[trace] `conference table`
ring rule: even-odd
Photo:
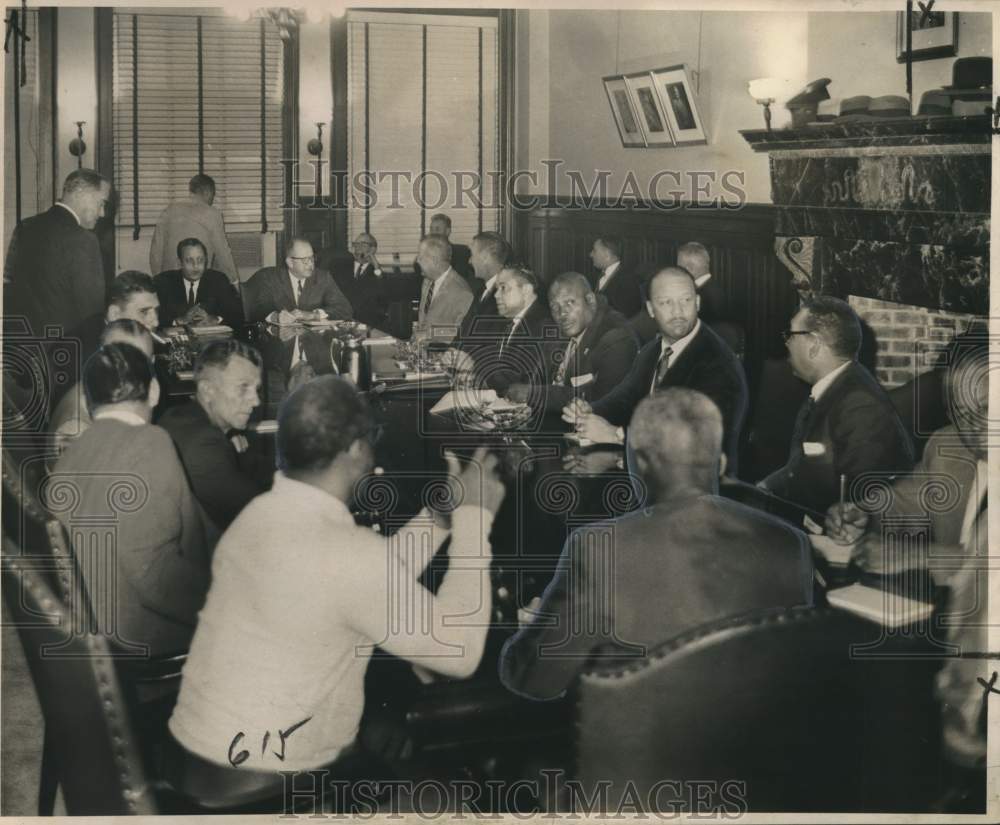
[[[393,716],[420,750],[453,756],[448,770],[468,771],[470,762],[506,761],[512,775],[523,775],[526,753],[556,753],[568,758],[572,744],[572,709],[567,701],[540,704],[514,696],[498,682],[498,661],[503,644],[518,628],[518,610],[542,594],[553,573],[567,537],[576,527],[619,516],[641,506],[642,487],[626,470],[626,458],[620,446],[579,446],[558,413],[534,412],[497,424],[474,406],[438,411],[453,386],[432,361],[415,362],[415,347],[348,322],[322,327],[251,325],[237,332],[263,355],[262,402],[250,423],[251,447],[273,464],[275,421],[282,401],[301,381],[346,370],[350,352],[363,355],[358,383],[368,399],[375,423],[374,451],[377,471],[360,484],[353,503],[356,520],[388,535],[443,495],[447,450],[467,459],[483,444],[497,454],[506,494],[491,531],[493,613],[485,651],[476,673],[469,680],[428,680],[403,661],[374,656],[366,685],[366,713],[373,708]],[[188,362],[203,341],[185,341],[159,357],[168,404],[194,392]],[[751,485],[727,480],[721,494],[792,520],[796,517]],[[816,592],[857,579],[857,571],[831,568],[816,560],[824,582]],[[425,571],[422,582],[433,592],[448,566],[447,543]]]
[[[498,682],[498,659],[503,644],[516,630],[518,609],[542,594],[552,575],[568,534],[579,525],[620,515],[639,505],[619,447],[581,447],[566,435],[571,428],[556,414],[532,415],[514,427],[483,428],[490,425],[468,410],[431,411],[451,389],[447,377],[438,374],[415,378],[414,370],[399,365],[413,354],[413,348],[368,329],[359,333],[355,324],[322,328],[255,324],[236,332],[263,356],[262,401],[249,426],[251,447],[273,463],[275,422],[282,401],[295,386],[316,376],[339,373],[347,344],[354,338],[365,355],[363,386],[375,421],[374,454],[378,470],[359,485],[352,510],[358,522],[390,534],[442,494],[446,471],[445,451],[467,460],[480,445],[488,445],[497,456],[506,494],[491,532],[493,601],[492,621],[481,665],[470,680],[420,683],[409,669],[389,659],[371,663],[367,694],[378,694],[378,704],[390,708],[395,702],[414,738],[439,749],[465,749],[477,743],[491,750],[503,749],[499,743],[554,735],[569,742],[569,709],[562,703],[536,703],[513,696]],[[182,339],[158,359],[168,404],[193,395],[191,356],[211,337],[191,336],[199,340]],[[426,570],[422,582],[433,592],[449,564],[445,545]]]

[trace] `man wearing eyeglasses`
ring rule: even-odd
[[[270,323],[293,324],[326,319],[336,320],[353,318],[352,306],[329,273],[315,268],[315,258],[311,242],[297,236],[288,244],[284,267],[268,267],[257,272],[246,284],[254,297],[250,313],[250,321],[266,320]]]
[[[911,441],[885,390],[857,360],[862,338],[860,320],[846,302],[829,296],[818,296],[803,303],[784,335],[793,374],[811,385],[810,395],[796,417],[788,462],[757,485],[778,496],[822,515],[839,498],[841,476],[848,492],[854,479],[864,473],[878,472],[890,475],[911,470],[915,458]]]

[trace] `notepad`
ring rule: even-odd
[[[842,544],[835,541],[830,536],[810,534],[809,539],[813,549],[822,555],[831,566],[847,566],[851,560],[854,544]]]
[[[932,604],[912,599],[858,583],[844,588],[828,591],[826,595],[828,603],[832,606],[855,614],[888,628],[904,627],[929,618],[934,610]]]

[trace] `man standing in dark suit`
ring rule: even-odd
[[[46,326],[60,327],[63,336],[75,336],[84,321],[103,314],[106,285],[99,242],[93,230],[104,211],[111,191],[110,181],[90,169],[77,169],[66,178],[60,200],[47,211],[22,222],[14,231],[5,263],[5,315],[26,317],[33,335],[42,336]]]
[[[818,296],[802,304],[785,335],[790,364],[796,376],[812,385],[809,398],[801,409],[793,431],[789,459],[785,465],[760,482],[760,486],[778,496],[819,514],[816,518],[820,523],[828,507],[839,499],[842,475],[847,491],[856,477],[869,471],[893,475],[911,470],[915,459],[911,440],[885,390],[857,360],[862,338],[860,322],[847,302],[828,296]]]
[[[718,495],[718,480],[726,464],[721,451],[723,427],[720,412],[708,397],[691,389],[673,388],[641,402],[631,422],[629,437],[638,476],[648,490],[649,506],[610,521],[589,525],[573,533],[567,541],[554,576],[538,606],[536,601],[520,614],[528,620],[536,612],[545,619],[528,624],[504,646],[500,663],[501,680],[511,691],[534,698],[549,699],[562,695],[598,650],[642,660],[649,649],[706,624],[756,611],[812,604],[813,572],[810,546],[804,535],[784,522]]]
[[[642,310],[642,299],[637,275],[633,269],[622,264],[623,245],[621,239],[612,235],[604,235],[596,239],[589,255],[598,273],[595,290],[599,295],[603,295],[611,306],[627,318],[631,318]]]
[[[493,325],[498,314],[496,303],[496,283],[499,273],[511,258],[511,249],[509,243],[497,232],[481,232],[473,238],[470,260],[475,272],[475,282],[473,286],[476,296],[461,324],[459,339],[465,339],[475,332],[476,327],[483,325]]]
[[[668,267],[659,271],[650,282],[647,310],[658,326],[660,335],[641,349],[629,373],[616,389],[592,405],[578,397],[563,409],[563,419],[575,425],[579,434],[595,443],[624,443],[624,430],[641,400],[658,390],[678,386],[696,389],[709,397],[722,413],[724,434],[723,445],[731,475],[735,475],[740,433],[747,405],[748,389],[741,365],[731,349],[698,317],[699,301],[694,280],[686,270],[678,267]]]
[[[250,314],[250,321],[266,320],[272,323],[296,323],[312,320],[353,318],[352,307],[329,273],[315,268],[315,258],[311,243],[302,237],[292,238],[287,248],[284,266],[264,268],[253,275],[248,285],[255,297]]]
[[[160,304],[160,323],[166,327],[173,324],[208,325],[223,323],[235,328],[243,324],[244,316],[241,298],[225,274],[216,270],[207,269],[207,252],[204,244],[198,238],[188,238],[178,242],[177,253],[180,269],[169,270],[159,273],[154,280]]]
[[[386,324],[387,300],[383,271],[377,259],[377,240],[372,234],[361,232],[352,243],[352,261],[345,258],[338,259],[333,271],[335,282],[352,306],[354,319],[375,328],[384,328]]]
[[[583,398],[593,403],[606,395],[620,383],[630,370],[638,351],[638,344],[624,317],[609,306],[603,297],[596,296],[586,278],[581,273],[565,272],[555,277],[549,288],[549,308],[565,342],[560,352],[551,385],[547,389],[545,407],[549,410],[560,410],[575,397]],[[517,383],[508,389],[508,397],[515,401],[526,401],[533,388]]]
[[[259,402],[262,360],[256,349],[235,340],[229,339],[212,342],[202,350],[195,365],[196,394],[194,399],[166,411],[158,422],[170,435],[176,446],[194,494],[216,526],[224,531],[249,501],[263,490],[248,466],[241,466],[241,458],[246,454],[247,440],[239,431],[245,430],[250,416]]]

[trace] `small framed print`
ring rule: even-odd
[[[686,65],[682,64],[655,70],[650,73],[676,145],[707,144],[707,136],[697,109],[697,104]]]
[[[911,56],[913,61],[919,61],[953,56],[957,54],[958,36],[958,12],[925,11],[920,9],[909,13],[909,26],[911,33]],[[896,38],[897,62],[901,63],[906,61],[906,42],[907,12],[897,12]]]
[[[603,82],[622,143],[625,148],[641,148],[646,146],[644,135],[639,124],[639,116],[636,110],[624,77],[615,75],[603,78]]]
[[[656,91],[651,73],[645,72],[625,76],[626,83],[633,97],[633,102],[638,115],[639,125],[644,134],[646,147],[672,147],[674,143],[667,117],[661,100]]]

